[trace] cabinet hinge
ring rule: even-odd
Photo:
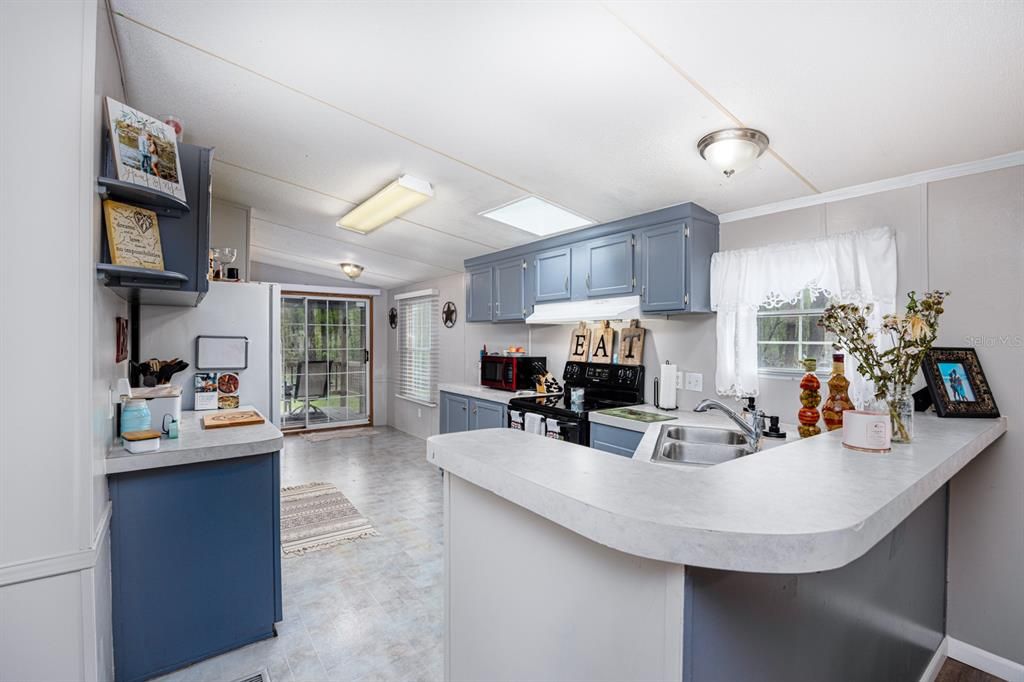
[[[524,259],[522,262],[522,269],[525,270],[527,269],[527,261]]]
[[[637,283],[635,275],[632,279],[632,287],[634,287],[635,288]]]
[[[631,235],[631,246],[635,246],[635,237],[632,237]]]
[[[684,296],[684,304],[687,305],[689,304],[689,296],[690,295],[686,294]]]
[[[684,229],[684,237],[688,238],[690,235],[690,228],[687,226],[685,226]]]

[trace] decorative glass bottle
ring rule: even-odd
[[[914,402],[910,385],[903,385],[894,387],[892,395],[886,399],[892,427],[891,440],[895,443],[911,443],[913,438],[913,428]]]
[[[830,431],[843,428],[843,412],[854,408],[848,394],[850,382],[845,376],[844,367],[844,354],[838,353],[832,355],[832,373],[827,383],[829,390],[829,396],[822,407],[822,415],[826,428]]]
[[[804,438],[820,434],[821,430],[818,424],[820,414],[817,408],[821,401],[820,382],[815,373],[817,361],[813,358],[805,358],[802,363],[807,372],[801,380],[799,385],[801,389],[800,400],[802,406],[798,414],[799,425],[798,429],[800,436]]]

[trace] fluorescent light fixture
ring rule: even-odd
[[[593,224],[593,221],[555,205],[535,196],[527,196],[496,208],[480,213],[481,216],[542,236]]]
[[[433,189],[429,182],[407,175],[403,175],[347,213],[337,222],[337,226],[364,234],[403,214],[433,197]]]

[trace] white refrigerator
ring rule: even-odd
[[[156,358],[166,360],[178,357],[189,363],[189,368],[173,376],[171,383],[182,387],[182,410],[192,410],[194,406],[193,377],[196,369],[196,336],[245,336],[248,340],[247,369],[236,370],[239,376],[239,404],[253,406],[276,425],[280,426],[281,363],[280,342],[280,288],[278,284],[211,282],[209,291],[197,308],[148,305],[140,305],[140,359]]]

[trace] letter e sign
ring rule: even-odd
[[[570,343],[568,361],[587,362],[589,356],[591,332],[584,322],[579,322],[578,326],[572,329],[570,336]]]

